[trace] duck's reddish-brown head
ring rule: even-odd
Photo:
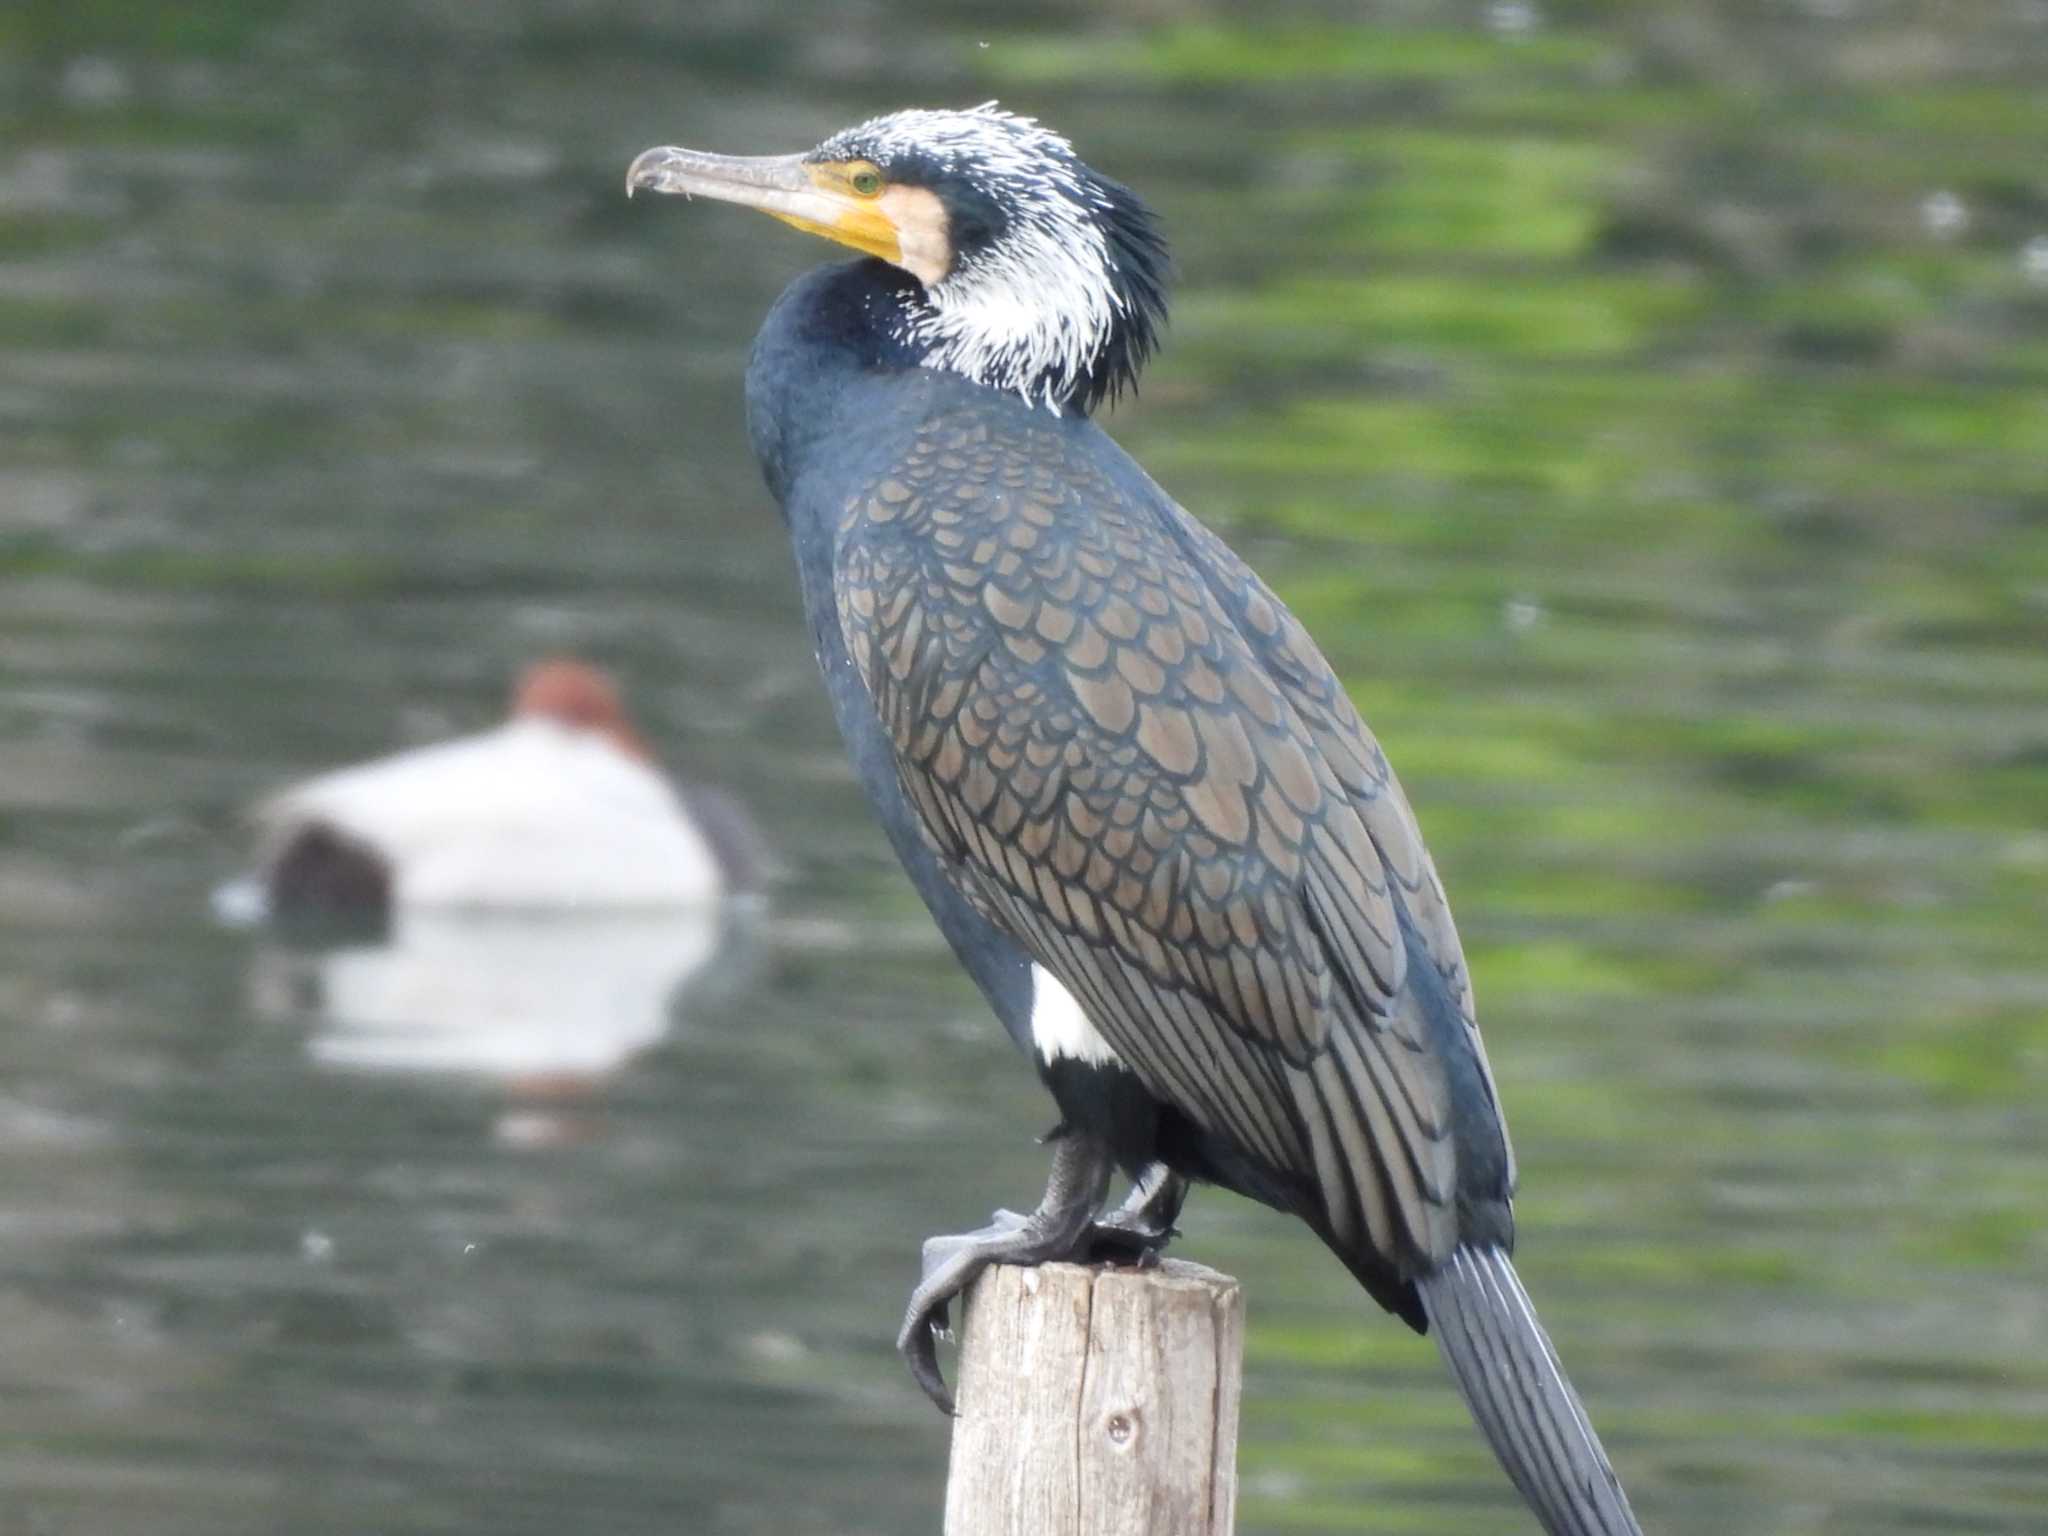
[[[513,691],[511,712],[515,718],[542,718],[605,736],[622,750],[645,761],[654,760],[651,751],[626,714],[620,692],[611,677],[594,665],[571,658],[555,658],[532,664],[521,675]]]

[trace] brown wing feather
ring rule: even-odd
[[[1508,1188],[1515,1184],[1513,1153],[1477,1018],[1469,972],[1445,893],[1411,806],[1381,746],[1304,627],[1269,588],[1220,538],[1193,518],[1184,516],[1176,529],[1177,538],[1294,709],[1360,815],[1414,930],[1443,980],[1447,996],[1459,1010],[1494,1109],[1506,1159]]]
[[[1341,1241],[1402,1262],[1443,1256],[1453,1239],[1453,1143],[1447,1082],[1404,980],[1408,960],[1392,880],[1432,879],[1418,841],[1382,830],[1392,777],[1331,679],[1324,698],[1300,679],[1329,671],[1302,635],[1295,675],[1259,654],[1258,609],[1231,612],[1228,594],[1148,508],[1123,495],[1068,445],[1061,424],[936,423],[894,475],[848,503],[839,532],[836,575],[844,637],[894,745],[910,805],[962,888],[1080,998],[1095,1026],[1152,1091],[1274,1169],[1317,1188],[1323,1208],[1309,1213]]]

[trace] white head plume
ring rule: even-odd
[[[1056,411],[1094,364],[1129,305],[1115,282],[1117,268],[1104,225],[1114,206],[1104,184],[1080,162],[1068,140],[1029,118],[1001,111],[991,102],[970,110],[902,110],[836,134],[813,154],[820,159],[865,157],[884,165],[900,157],[915,157],[941,174],[959,177],[1005,210],[1009,221],[999,240],[957,252],[951,271],[924,290],[928,304],[905,318],[903,340],[923,353],[923,366],[946,369],[999,389],[1018,391]]]

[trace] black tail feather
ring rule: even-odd
[[[1491,1247],[1458,1249],[1446,1265],[1418,1285],[1433,1334],[1467,1404],[1508,1475],[1551,1536],[1642,1536],[1625,1494],[1505,1251]]]

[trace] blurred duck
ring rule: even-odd
[[[283,920],[385,920],[394,909],[555,910],[647,910],[708,907],[726,896],[755,888],[762,874],[761,843],[742,810],[718,791],[683,788],[664,775],[625,714],[617,688],[604,672],[579,660],[556,659],[535,664],[518,680],[508,721],[490,731],[317,776],[258,806],[261,912]]]

